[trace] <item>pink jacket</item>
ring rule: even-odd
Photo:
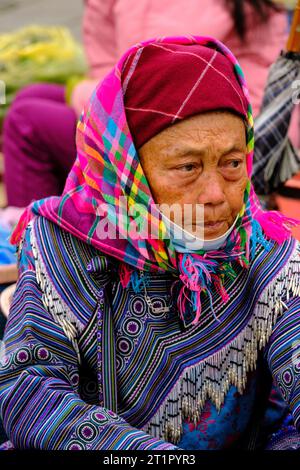
[[[226,6],[225,0],[86,0],[86,5],[83,24],[83,39],[90,70],[91,81],[80,83],[73,92],[72,101],[74,108],[79,113],[97,83],[111,69],[123,52],[136,42],[158,36],[188,34],[205,35],[212,36],[222,41],[231,49],[238,59],[246,76],[253,106],[254,115],[258,114],[267,77],[269,67],[276,59],[280,51],[285,45],[287,25],[285,12],[273,12],[267,25],[260,22],[249,6],[247,11],[248,31],[247,40],[245,44],[241,42],[235,30],[231,16]]]

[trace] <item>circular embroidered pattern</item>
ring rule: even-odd
[[[103,289],[100,289],[99,292],[99,297],[101,300],[104,296],[104,293]]]
[[[133,348],[133,342],[129,338],[119,337],[116,342],[116,348],[119,353],[124,356],[126,356],[130,354],[132,352]]]
[[[85,446],[79,441],[75,439],[74,439],[70,441],[67,446],[67,450],[75,450],[73,451],[80,450],[85,450]]]
[[[79,426],[77,433],[80,438],[88,442],[90,442],[94,440],[97,435],[98,431],[96,426],[90,422],[86,423],[84,423]]]
[[[90,393],[95,393],[97,390],[97,385],[95,381],[90,381],[86,383],[86,391]]]
[[[110,419],[117,420],[119,419],[118,415],[111,410],[106,410],[107,414]]]
[[[139,319],[135,318],[127,318],[124,322],[123,327],[124,333],[129,336],[134,337],[140,336],[139,335],[142,329],[142,323]]]
[[[30,356],[31,358],[30,350],[29,350],[26,348],[21,348],[16,355],[15,360],[16,363],[19,364],[23,364],[29,362]]]
[[[293,372],[289,369],[286,369],[282,374],[282,381],[284,385],[285,386],[289,388],[292,384],[294,380],[294,376]]]
[[[297,358],[299,361],[299,362],[294,364],[294,372],[298,374],[299,374],[300,371],[300,357],[298,358]]]
[[[118,372],[123,368],[124,364],[124,362],[122,358],[118,355],[117,354],[116,361],[116,368]]]
[[[152,305],[153,308],[158,309],[163,308],[167,306],[165,299],[164,299],[160,297],[151,297],[151,301]],[[149,312],[151,317],[156,319],[165,317],[166,313],[167,312],[156,312],[151,308],[150,307]]]
[[[0,360],[0,364],[2,368],[7,368],[10,364],[12,361],[12,357],[10,356],[2,356]]]
[[[145,300],[142,296],[134,295],[129,304],[129,310],[132,315],[139,317],[143,317],[147,312],[147,304]]]
[[[70,379],[73,386],[78,386],[79,382],[79,374],[76,372],[70,374]]]
[[[91,413],[91,422],[95,423],[97,425],[104,425],[108,422],[108,418],[103,412],[97,411]]]
[[[82,391],[85,396],[92,397],[97,393],[97,386],[96,382],[89,380],[91,381],[85,382],[82,385]]]
[[[49,360],[50,356],[50,354],[48,350],[42,347],[38,347],[34,349],[34,358],[39,361],[44,361]]]

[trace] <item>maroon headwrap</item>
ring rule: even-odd
[[[247,114],[247,103],[231,62],[222,54],[215,49],[200,45],[186,45],[162,43],[153,43],[141,48],[138,53],[132,54],[127,61],[122,72],[122,79],[125,109],[128,123],[136,148],[140,148],[146,142],[164,129],[178,121],[202,112],[220,109],[230,110],[245,118]]]

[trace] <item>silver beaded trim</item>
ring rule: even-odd
[[[261,294],[254,309],[252,317],[248,324],[232,342],[196,365],[185,369],[183,373],[170,393],[164,400],[154,417],[143,427],[143,431],[154,436],[176,444],[180,440],[182,433],[182,423],[184,418],[188,418],[197,423],[206,400],[210,399],[219,412],[231,385],[236,386],[241,395],[245,389],[248,370],[255,370],[259,351],[267,344],[277,319],[287,307],[285,302],[292,296],[300,296],[300,284],[299,280],[300,268],[300,244],[298,243],[289,260],[276,277],[265,289]]]

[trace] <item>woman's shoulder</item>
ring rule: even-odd
[[[282,259],[287,259],[288,262],[300,263],[300,241],[295,238],[292,235],[281,243],[275,243],[274,257],[278,258],[278,263]]]
[[[30,259],[30,263],[35,271],[38,284],[44,296],[52,299],[54,305],[57,300],[69,310],[85,325],[95,308],[98,300],[99,289],[109,274],[109,262],[107,257],[96,249],[42,216],[37,216],[32,219],[26,230],[19,249],[20,265],[24,265],[24,259]]]
[[[101,259],[102,270],[111,263],[108,256],[85,241],[77,237],[57,224],[49,220],[42,216],[36,216],[31,222],[28,227],[31,232],[31,240],[39,254],[47,261],[47,265],[55,267],[59,262],[59,265],[64,265],[63,271],[75,270],[79,272],[83,275],[90,272],[93,266],[98,262],[97,267]]]
[[[284,300],[282,296],[287,294],[290,296],[298,295],[300,268],[300,245],[299,241],[292,237],[290,237],[281,243],[269,241],[268,249],[259,243],[257,247],[255,256],[250,265],[248,275],[251,280],[252,289],[268,303],[272,302],[275,305],[279,300]]]
[[[300,242],[292,236],[279,243],[276,241],[268,239],[266,244],[257,243],[256,253],[251,263],[252,270],[265,270],[268,272],[275,271],[273,272],[279,271],[291,265],[300,265]]]

